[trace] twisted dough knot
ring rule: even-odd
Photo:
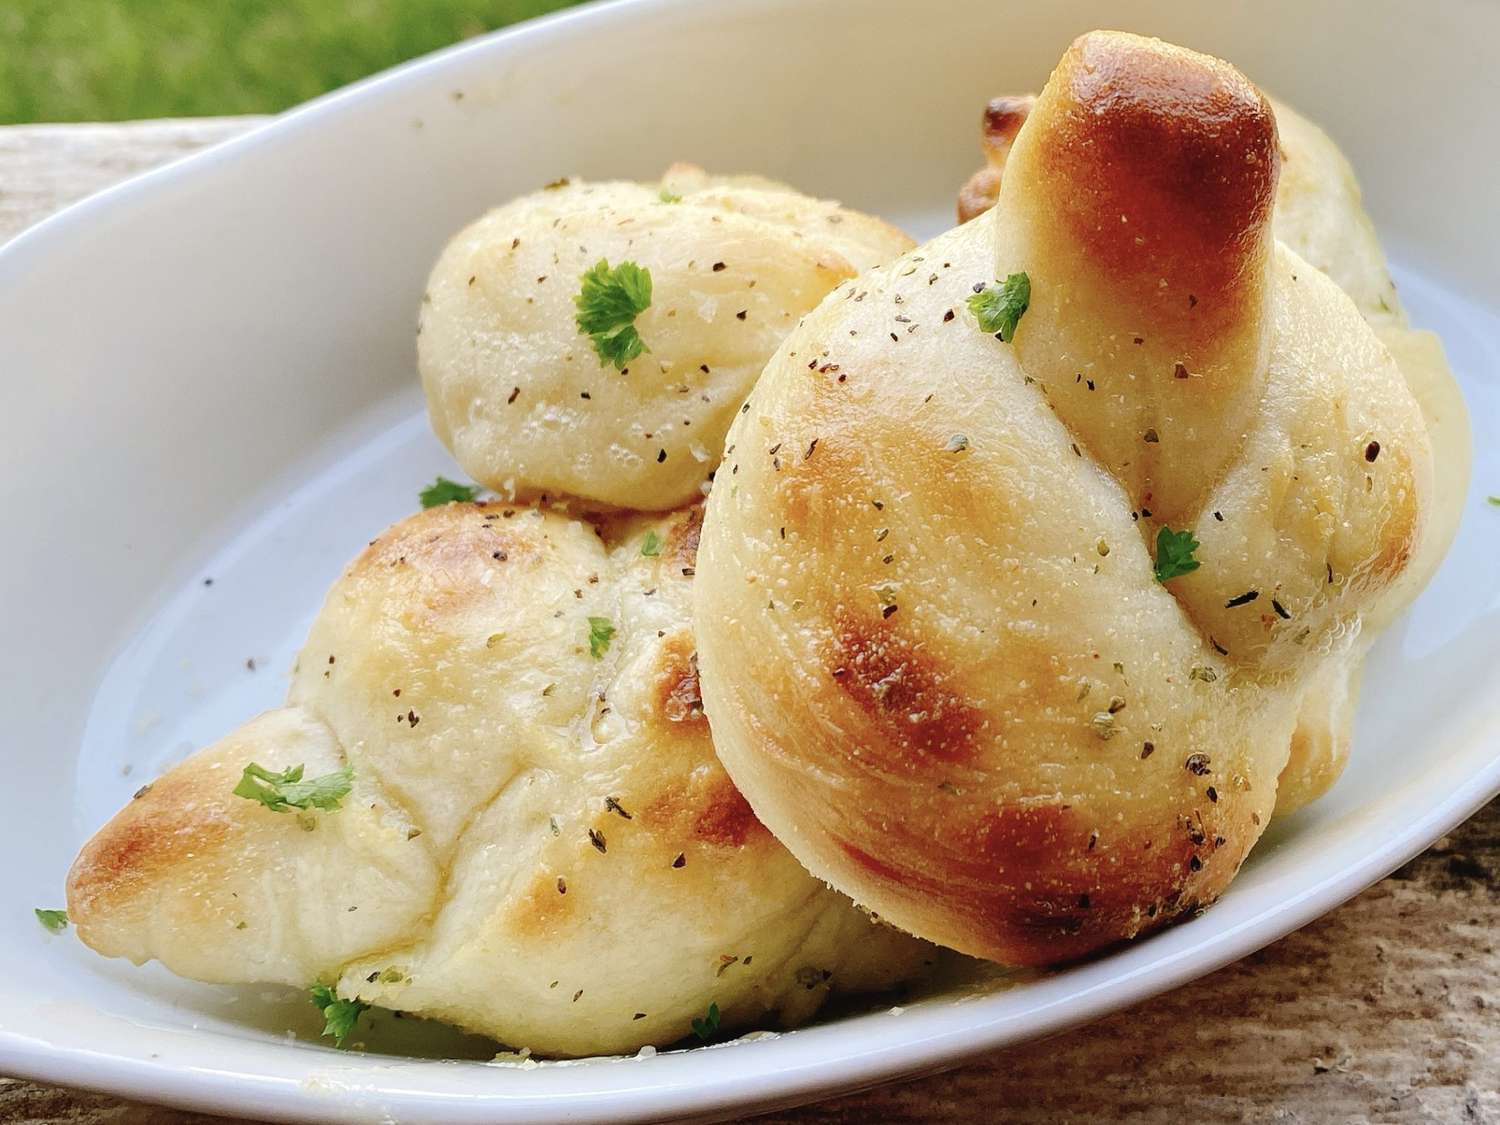
[[[1361,656],[1361,619],[1412,593],[1395,583],[1420,545],[1431,493],[1432,457],[1423,418],[1389,354],[1340,289],[1271,236],[1278,167],[1276,121],[1264,96],[1227,64],[1152,40],[1097,32],[1073,44],[1013,140],[995,211],[837,289],[781,346],[732,430],[707,514],[695,597],[704,695],[720,757],[759,815],[808,867],[900,927],[963,951],[1014,963],[1069,959],[1177,917],[1220,894],[1269,820],[1304,695],[1316,681],[1344,684]],[[1021,272],[1030,278],[1031,302],[1009,345],[980,330],[965,303],[972,289]],[[1153,548],[1162,529],[1195,536],[1199,568],[1161,583],[1153,573]]]
[[[553,1056],[605,1053],[680,1040],[712,997],[730,1030],[776,1014],[791,1024],[809,1016],[832,990],[878,989],[919,973],[931,949],[870,919],[806,873],[758,821],[716,761],[697,695],[688,607],[699,525],[696,510],[591,523],[551,510],[467,503],[445,505],[404,520],[375,540],[332,588],[295,669],[288,705],[259,717],[151,784],[86,845],[69,875],[68,908],[84,942],[105,955],[159,960],[178,974],[214,982],[336,983],[339,995],[436,1018]],[[310,777],[352,765],[354,789],[336,812],[278,814],[234,794],[236,778],[250,760],[274,770],[302,764]]]
[[[419,321],[419,356],[435,429],[472,476],[513,497],[563,493],[596,508],[677,509],[662,515],[571,515],[562,507],[453,503],[404,520],[375,540],[333,588],[311,631],[286,707],[257,718],[148,786],[86,845],[69,875],[69,911],[92,948],[214,982],[336,983],[338,995],[431,1016],[549,1055],[608,1053],[682,1039],[713,1002],[727,1033],[775,1017],[788,1026],[808,1018],[831,992],[877,990],[922,974],[932,948],[873,920],[808,874],[757,820],[715,759],[699,696],[689,609],[703,480],[715,466],[729,420],[787,328],[843,278],[912,244],[885,223],[753,177],[716,177],[675,165],[660,184],[559,184],[493,211],[453,239],[433,272]],[[594,354],[573,300],[600,257],[656,274],[637,324],[649,349],[617,371]],[[236,795],[236,776],[252,761],[274,774],[301,766],[310,778],[352,767],[352,790],[342,809],[287,817]]]

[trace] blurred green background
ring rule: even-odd
[[[403,60],[494,28],[573,5],[575,0],[119,0],[0,0],[0,122],[75,121],[275,112]]]

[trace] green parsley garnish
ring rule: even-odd
[[[587,618],[589,625],[589,645],[592,656],[597,660],[602,659],[609,647],[616,630],[608,618],[593,616]]]
[[[36,908],[34,912],[39,923],[49,931],[55,934],[61,933],[68,927],[69,919],[65,910]]]
[[[720,1024],[720,1012],[716,1002],[711,1002],[704,1017],[700,1018],[694,1017],[691,1022],[694,1034],[700,1041],[707,1042],[711,1040],[718,1031]]]
[[[233,791],[234,795],[258,801],[271,811],[280,812],[290,807],[305,810],[316,808],[331,811],[338,810],[342,799],[351,791],[353,772],[352,767],[346,766],[329,774],[303,781],[304,766],[300,764],[275,774],[253,762],[245,767],[241,778]]]
[[[680,203],[682,199],[682,195],[674,193],[663,187],[658,195],[661,202],[671,204]]]
[[[652,283],[649,271],[630,261],[624,261],[612,270],[606,259],[602,259],[581,276],[581,291],[575,298],[577,326],[581,332],[589,336],[602,366],[612,363],[619,371],[648,349],[634,326],[635,317],[651,306]]]
[[[1019,321],[1029,306],[1031,291],[1029,276],[1022,272],[1011,274],[998,287],[988,286],[968,298],[968,307],[983,331],[997,335],[1003,342],[1011,343]]]
[[[660,538],[654,530],[648,530],[644,538],[640,550],[641,556],[654,557],[660,556],[662,543]]]
[[[1158,531],[1154,569],[1156,579],[1160,584],[1197,569],[1201,564],[1193,555],[1200,545],[1190,530],[1175,532],[1164,526]]]
[[[1487,499],[1488,504],[1492,506],[1500,507],[1500,496],[1489,495]]]
[[[324,1013],[325,1025],[321,1034],[334,1038],[336,1046],[342,1046],[346,1038],[353,1033],[357,1019],[371,1006],[357,999],[339,999],[331,987],[323,985],[315,985],[311,990],[310,1001]]]
[[[440,476],[433,483],[421,491],[419,497],[423,510],[455,502],[465,502],[474,500],[479,492],[479,487],[464,485]]]

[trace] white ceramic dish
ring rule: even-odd
[[[6,688],[0,747],[7,797],[0,846],[9,868],[0,895],[0,1071],[224,1112],[307,1120],[505,1121],[706,1116],[788,1103],[948,1065],[982,1049],[1051,1032],[1167,989],[1257,948],[1337,904],[1420,850],[1500,789],[1500,741],[1492,723],[1500,680],[1500,514],[1482,495],[1500,489],[1500,454],[1480,440],[1465,523],[1443,572],[1374,654],[1351,767],[1328,798],[1270,831],[1224,899],[1200,918],[1103,959],[1012,990],[943,996],[766,1039],[650,1058],[528,1069],[335,1052],[282,1034],[290,1019],[315,1032],[303,999],[201,987],[101,959],[38,928],[31,907],[59,905],[64,872],[79,843],[157,769],[281,698],[286,667],[329,580],[366,538],[413,507],[417,488],[450,464],[427,430],[414,384],[413,318],[424,275],[446,235],[486,207],[563,174],[650,177],[675,158],[778,176],[932,234],[948,223],[954,190],[976,163],[976,113],[987,95],[1037,86],[1072,35],[1099,24],[1149,32],[1223,55],[1329,127],[1357,165],[1416,321],[1442,331],[1481,436],[1500,422],[1500,225],[1491,209],[1500,72],[1485,55],[1500,38],[1500,7],[1476,2],[1429,5],[1417,21],[1395,4],[1251,5],[743,0],[643,0],[588,8],[459,47],[319,101],[239,140],[114,189],[43,224],[0,251],[1,497],[12,534],[0,560],[0,681]]]

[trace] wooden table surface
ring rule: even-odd
[[[1500,802],[1495,802],[1422,856],[1338,910],[1263,951],[1173,993],[1046,1041],[994,1053],[947,1074],[866,1091],[762,1120],[805,1123],[958,1120],[1063,1123],[1119,1120],[1162,1125],[1202,1122],[1500,1122]],[[0,243],[72,200],[140,171],[240,132],[255,119],[235,118],[122,124],[0,128]],[[0,1122],[189,1123],[208,1119],[0,1077]]]

